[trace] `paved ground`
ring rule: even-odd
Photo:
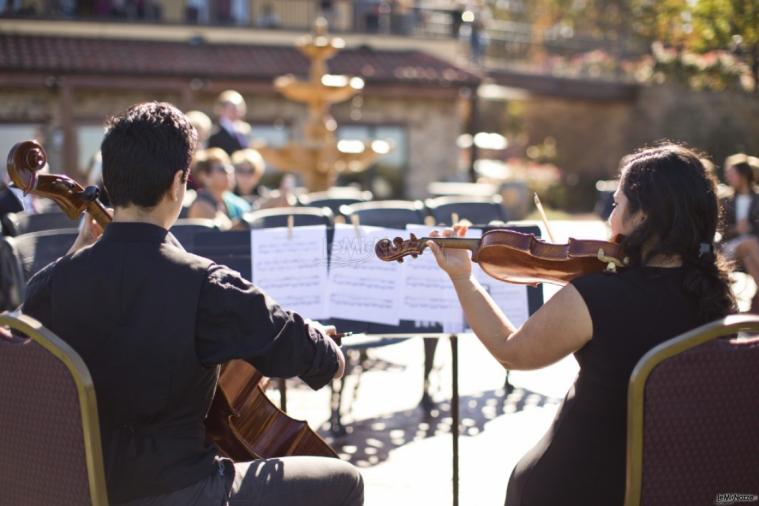
[[[306,419],[325,436],[342,456],[361,468],[366,482],[366,506],[405,505],[444,505],[452,503],[450,412],[451,363],[449,342],[441,340],[432,375],[434,406],[429,412],[419,406],[422,390],[423,345],[421,339],[411,339],[394,345],[370,351],[370,369],[362,374],[352,374],[348,377],[343,406],[348,435],[335,439],[328,436],[329,391],[312,392],[298,382],[290,382],[289,411],[292,416]],[[507,396],[503,390],[505,373],[472,335],[459,338],[462,435],[460,442],[460,505],[465,506],[494,506],[503,504],[508,477],[517,460],[543,435],[577,372],[577,363],[572,356],[539,371],[511,373],[511,383],[517,388]],[[564,241],[568,235],[585,238],[606,238],[605,226],[599,221],[554,223],[556,241]],[[738,286],[745,306],[754,289],[753,283],[742,280]],[[555,292],[555,288],[546,287],[546,298]]]

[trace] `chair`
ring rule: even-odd
[[[7,326],[26,337],[21,338],[4,332],[0,339],[0,428],[0,503],[11,505],[91,504],[96,506],[108,505],[95,392],[91,377],[83,361],[73,349],[34,319],[26,315],[3,313],[0,317],[0,325]]]
[[[435,197],[446,196],[488,197],[498,193],[498,188],[495,184],[485,183],[459,182],[445,182],[438,181],[429,183],[427,188],[429,193]]]
[[[212,232],[219,229],[213,220],[205,219],[179,219],[170,230],[170,231],[186,250],[190,251],[193,247],[195,235],[202,232]]]
[[[340,206],[370,201],[374,195],[369,191],[361,191],[352,187],[334,187],[329,190],[322,192],[315,192],[302,195],[298,198],[299,205],[313,207],[326,207],[330,209],[334,215],[339,215]]]
[[[18,213],[16,226],[18,235],[42,231],[74,228],[78,227],[79,219],[71,220],[64,212],[52,211],[36,214]]]
[[[457,215],[459,219],[465,219],[476,225],[485,225],[495,221],[506,222],[508,218],[505,209],[502,204],[502,197],[498,194],[485,197],[459,196],[446,196],[426,200],[425,204],[430,213],[434,217],[436,224],[452,225],[453,215]]]
[[[284,227],[288,226],[288,222],[289,216],[293,216],[294,226],[321,225],[331,226],[333,222],[333,213],[328,208],[312,207],[285,207],[260,210],[246,213],[242,219],[252,228],[263,228]]]
[[[728,317],[700,327],[661,344],[641,358],[631,375],[628,392],[627,479],[625,506],[651,506],[681,504],[734,504],[720,498],[720,494],[756,494],[759,490],[759,389],[756,384],[756,373],[759,368],[759,337],[718,339],[740,333],[759,334],[759,316],[740,315]]]
[[[26,283],[22,266],[13,238],[0,237],[0,311],[11,310],[16,308],[23,302]]]
[[[208,258],[219,264],[225,265],[237,271],[246,279],[251,279],[252,275],[251,254],[251,232],[247,230],[233,231],[200,232],[195,235],[192,247],[189,252]]]
[[[20,235],[12,239],[18,253],[23,269],[25,280],[29,279],[37,272],[51,262],[66,254],[78,235],[78,229],[63,229],[34,232]]]
[[[388,201],[375,201],[345,205],[340,207],[340,213],[350,221],[352,216],[357,216],[361,225],[379,226],[383,227],[405,229],[406,224],[423,224],[426,214],[422,202],[414,201],[386,200]]]

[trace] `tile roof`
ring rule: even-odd
[[[3,33],[0,37],[0,71],[68,74],[144,76],[270,80],[279,75],[290,73],[306,76],[309,62],[294,47],[267,45],[219,44],[193,40],[186,42],[28,35]],[[328,62],[329,72],[361,76],[369,83],[447,86],[476,85],[481,80],[478,76],[426,53],[415,50],[396,50],[374,49],[365,46],[344,49]]]

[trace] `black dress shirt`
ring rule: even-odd
[[[232,359],[245,359],[268,377],[300,377],[315,390],[328,383],[338,368],[336,343],[305,322],[299,314],[285,310],[235,271],[184,251],[165,229],[146,223],[114,223],[109,224],[98,243],[51,263],[29,281],[23,311],[36,318],[74,348],[89,368],[96,389],[109,500],[114,503],[173,492],[205,478],[217,470],[214,461],[219,451],[207,440],[203,423],[215,389],[219,365]]]

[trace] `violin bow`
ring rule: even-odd
[[[552,230],[549,223],[545,212],[541,202],[537,193],[534,193],[534,202],[541,216],[544,226],[545,224],[546,231],[552,243],[556,242],[552,233]]]

